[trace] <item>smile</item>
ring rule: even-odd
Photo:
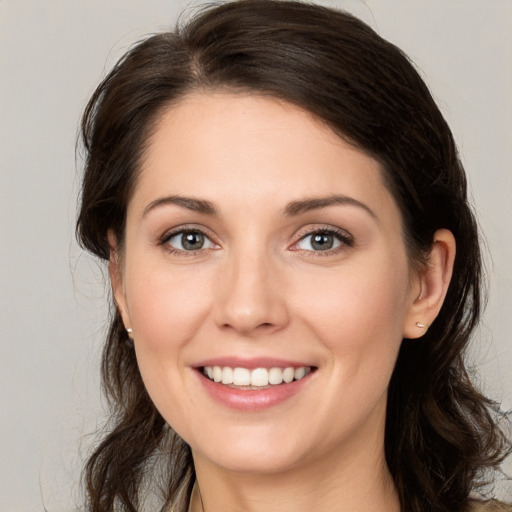
[[[291,382],[300,380],[311,372],[311,367],[307,366],[297,367],[287,367],[283,368],[277,367],[265,368],[263,367],[251,369],[241,367],[217,366],[205,366],[202,370],[204,375],[214,382],[242,389],[252,389],[291,383]]]

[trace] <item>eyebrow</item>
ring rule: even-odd
[[[331,196],[324,197],[306,198],[302,200],[294,201],[290,203],[284,208],[284,216],[294,216],[302,214],[309,211],[320,209],[335,205],[346,205],[355,206],[364,210],[373,218],[377,219],[376,214],[365,204],[351,197],[342,195],[329,195]]]
[[[215,205],[209,201],[189,197],[185,197],[178,195],[172,195],[156,199],[149,204],[144,210],[142,217],[146,216],[148,213],[156,208],[167,205],[175,205],[197,212],[208,215],[219,216],[219,212]]]
[[[310,211],[324,208],[335,205],[347,205],[359,207],[365,211],[374,218],[377,218],[376,214],[365,204],[351,197],[342,195],[333,195],[325,197],[321,197],[307,198],[291,202],[287,204],[283,211],[284,216],[296,216]],[[197,212],[207,215],[215,216],[219,216],[220,212],[212,202],[205,200],[177,195],[172,195],[156,199],[149,204],[144,210],[142,217],[146,216],[149,212],[159,207],[167,205],[175,205]]]

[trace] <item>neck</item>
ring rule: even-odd
[[[342,447],[327,454],[278,473],[267,474],[263,473],[253,474],[235,472],[220,468],[194,453],[197,480],[190,507],[190,512],[268,512],[320,512],[328,510],[339,512],[355,512],[371,510],[373,512],[400,512],[398,496],[384,458],[383,437],[379,442],[367,442],[361,446]]]

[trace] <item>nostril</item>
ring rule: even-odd
[[[261,330],[265,330],[267,331],[276,327],[276,325],[270,322],[266,322],[258,325],[256,329]]]

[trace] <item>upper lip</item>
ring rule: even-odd
[[[277,367],[281,368],[292,367],[296,368],[301,367],[314,367],[311,364],[304,362],[293,360],[284,359],[272,357],[255,357],[247,358],[232,356],[228,356],[224,357],[216,357],[203,360],[193,365],[193,366],[197,368],[218,366],[235,368],[237,367],[250,369],[261,368],[268,368]]]

